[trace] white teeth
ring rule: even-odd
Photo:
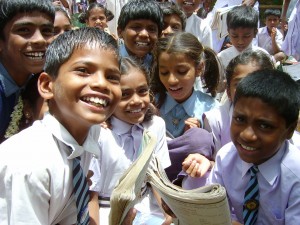
[[[137,42],[135,43],[139,46],[148,46],[148,43],[142,42]]]
[[[143,111],[140,109],[135,109],[137,110],[132,110],[129,112],[133,113],[137,113]]]
[[[188,5],[193,5],[194,3],[192,2],[188,2],[184,1],[183,4]]]
[[[44,52],[29,52],[31,53],[26,53],[25,55],[30,58],[33,59],[38,60],[42,60],[44,56]]]
[[[83,99],[84,101],[93,103],[103,105],[105,107],[107,105],[107,101],[103,99],[101,99],[97,97],[84,97]]]
[[[241,144],[241,147],[249,151],[253,151],[257,149],[252,147],[246,146]]]

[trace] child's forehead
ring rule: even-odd
[[[230,28],[228,29],[229,33],[240,34],[246,34],[255,32],[257,29],[258,28],[243,27],[238,27],[234,28]]]

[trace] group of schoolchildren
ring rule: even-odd
[[[110,209],[109,199],[116,184],[127,168],[143,153],[142,142],[145,131],[150,132],[156,139],[154,154],[158,158],[171,181],[185,189],[192,189],[217,182],[226,188],[233,224],[297,224],[300,219],[300,167],[298,163],[300,156],[300,136],[296,128],[299,120],[300,100],[300,86],[287,74],[275,69],[274,59],[280,59],[279,45],[274,42],[279,33],[274,28],[258,31],[262,34],[270,33],[271,41],[263,41],[274,57],[251,45],[257,33],[258,14],[252,7],[243,5],[233,8],[227,15],[228,35],[233,46],[217,54],[212,48],[212,33],[210,27],[194,13],[201,1],[158,2],[153,0],[132,0],[124,4],[118,17],[117,34],[112,34],[107,28],[107,24],[114,16],[110,10],[98,3],[91,3],[80,17],[80,22],[86,24],[86,28],[72,29],[71,20],[68,13],[60,7],[54,6],[52,1],[26,0],[0,0],[0,137],[0,224],[108,224]],[[172,224],[172,216],[162,209],[162,200],[157,192],[150,187],[143,191],[143,198],[130,210],[122,224]],[[217,94],[224,92],[221,102],[216,99]],[[274,14],[266,12],[268,18],[273,21]],[[254,190],[249,191],[249,180]]]

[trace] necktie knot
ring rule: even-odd
[[[259,171],[258,166],[254,165],[248,170],[250,170],[251,176],[255,176],[258,171]]]

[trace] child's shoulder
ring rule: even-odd
[[[152,130],[165,130],[165,122],[161,117],[154,115],[153,115],[152,119],[146,122],[143,122],[142,124],[145,129]]]
[[[295,146],[287,141],[287,148],[285,153],[283,157],[281,162],[282,166],[282,172],[288,173],[292,175],[297,177],[299,180],[300,182],[300,166],[299,162],[300,156],[300,150]]]

